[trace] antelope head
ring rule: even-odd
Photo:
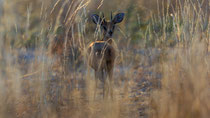
[[[114,18],[112,16],[112,12],[111,15],[111,19],[110,21],[106,21],[103,13],[102,17],[100,17],[96,14],[93,14],[91,17],[93,21],[95,24],[99,24],[101,29],[102,29],[103,34],[103,38],[102,41],[106,41],[111,38],[112,38],[115,28],[115,25],[118,23],[122,22],[122,21],[124,17],[124,13],[120,13],[116,14]]]

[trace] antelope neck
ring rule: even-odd
[[[113,38],[111,38],[103,37],[102,41],[108,41],[109,40]]]

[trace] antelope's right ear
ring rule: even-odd
[[[96,24],[101,23],[102,20],[101,19],[97,14],[95,14],[91,15],[91,17],[92,21]]]

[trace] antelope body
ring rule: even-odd
[[[111,16],[111,21],[107,22],[104,17],[100,18],[98,15],[94,14],[91,17],[93,21],[95,24],[99,24],[101,29],[102,29],[103,34],[103,38],[97,41],[91,43],[88,48],[88,52],[89,58],[88,62],[91,68],[93,68],[95,73],[96,86],[94,96],[95,97],[97,86],[98,78],[103,84],[103,97],[104,97],[109,93],[110,93],[112,98],[113,94],[112,85],[113,81],[112,78],[114,66],[114,64],[116,56],[116,50],[114,44],[113,46],[113,41],[112,36],[114,32],[115,26],[116,24],[121,22],[122,21],[124,17],[124,13],[118,13],[114,18],[113,20],[112,17],[112,13]],[[106,83],[106,79],[107,75],[109,79],[108,83]]]

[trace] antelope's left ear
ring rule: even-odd
[[[122,22],[122,21],[124,18],[124,13],[119,13],[116,15],[115,16],[112,22],[115,24]]]

